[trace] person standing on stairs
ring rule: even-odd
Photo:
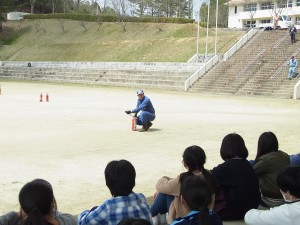
[[[291,56],[290,60],[288,62],[289,68],[288,75],[288,79],[291,80],[296,73],[296,68],[297,70],[298,63],[297,58],[296,60],[294,56]]]
[[[296,38],[297,30],[295,26],[293,24],[289,30],[289,33],[291,37],[291,41],[292,45],[294,43],[296,43]]]

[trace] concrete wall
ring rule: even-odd
[[[296,99],[300,99],[300,81],[294,86],[294,90],[293,99],[298,100]]]

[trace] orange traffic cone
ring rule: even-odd
[[[47,92],[46,97],[46,102],[49,102],[49,96]]]
[[[40,102],[44,101],[43,100],[43,96],[41,92],[40,97]]]

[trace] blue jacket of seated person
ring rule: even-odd
[[[199,214],[202,212],[198,211],[190,211],[186,216],[175,219],[171,224],[172,225],[199,225]],[[215,211],[211,210],[209,210],[209,216],[211,219],[211,224],[214,225],[223,225],[223,224],[219,216]]]

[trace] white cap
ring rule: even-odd
[[[141,90],[137,90],[137,95],[138,95],[144,94],[144,91],[140,89]]]

